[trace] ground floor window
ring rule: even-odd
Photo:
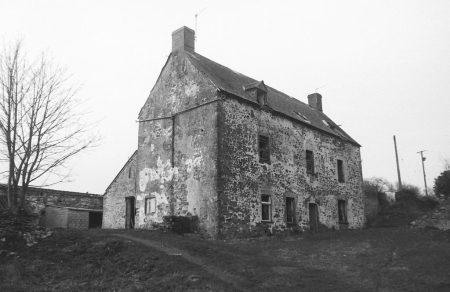
[[[295,199],[291,197],[286,197],[286,206],[285,204],[286,212],[286,223],[288,223],[293,224],[295,221]]]
[[[339,223],[347,223],[347,218],[346,201],[344,200],[338,200],[338,215]]]
[[[262,196],[261,194],[261,220],[264,221],[271,221],[271,197],[272,196],[263,194]]]
[[[154,197],[147,197],[145,200],[145,214],[149,214],[157,212],[156,211],[156,198]]]

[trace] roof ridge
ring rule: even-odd
[[[304,102],[266,84],[268,90],[267,95],[268,106],[275,112],[285,115],[304,125],[326,133],[354,144],[360,146],[354,139],[339,127],[339,131],[325,124],[322,120],[330,121],[334,124],[333,120],[324,113],[314,109]],[[255,103],[255,102],[245,90],[245,85],[254,82],[258,82],[258,80],[236,71],[214,61],[195,52],[185,52],[192,64],[199,70],[206,74],[214,85],[219,89],[246,100]],[[302,118],[298,116],[297,111],[307,117],[310,123],[306,123]]]

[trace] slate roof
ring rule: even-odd
[[[271,87],[266,85],[267,89],[267,106],[274,111],[285,115],[305,125],[338,137],[355,145],[361,146],[322,112],[312,108],[308,105],[277,90]],[[215,62],[197,53],[193,53],[185,51],[187,56],[191,62],[197,69],[206,74],[215,85],[221,90],[251,102],[255,102],[245,90],[246,86],[260,82],[238,72],[237,72]]]

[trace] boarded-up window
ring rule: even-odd
[[[271,221],[271,196],[269,195],[263,195],[265,194],[261,195],[261,217],[262,221]]]
[[[347,218],[346,201],[344,200],[338,200],[338,209],[339,223],[347,223]]]
[[[145,214],[149,214],[157,212],[156,211],[156,198],[154,197],[147,197],[145,200]]]
[[[288,223],[293,224],[295,221],[295,199],[291,197],[286,197],[286,223]]]
[[[345,182],[344,169],[343,165],[343,161],[338,159],[337,162],[338,181],[342,183]]]
[[[262,163],[270,163],[270,152],[269,137],[263,135],[259,135],[258,139],[259,153],[259,161]]]
[[[314,166],[314,155],[312,151],[308,150],[307,149],[305,153],[306,161],[306,170],[308,174],[314,174],[315,171]]]

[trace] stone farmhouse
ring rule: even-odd
[[[138,148],[107,189],[104,196],[103,228],[132,228],[153,229],[166,222],[168,218],[190,218],[199,232],[214,238],[245,236],[291,230],[317,230],[321,228],[361,228],[364,223],[360,145],[323,113],[321,94],[311,93],[306,104],[267,85],[221,65],[195,52],[195,34],[190,28],[182,27],[172,33],[172,51],[139,115]]]

